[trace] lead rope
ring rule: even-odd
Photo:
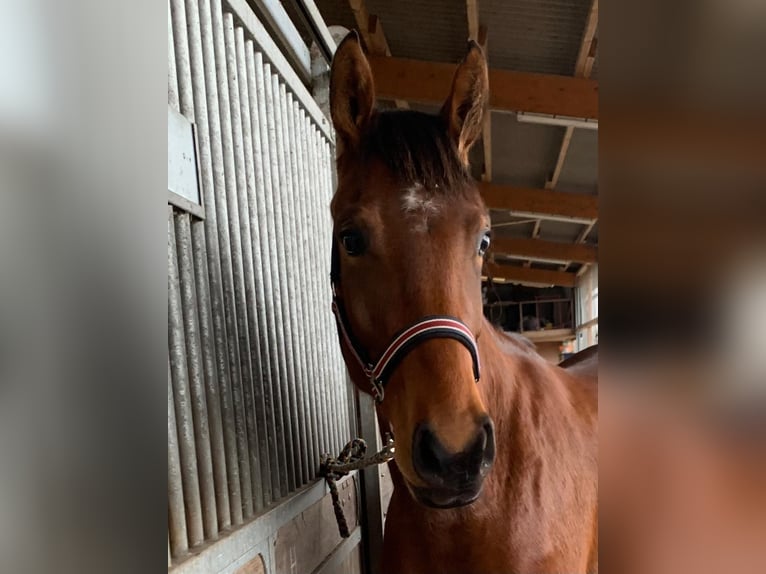
[[[386,463],[394,457],[395,444],[390,434],[386,433],[384,440],[384,447],[378,452],[366,458],[364,456],[367,449],[366,442],[360,438],[354,439],[345,446],[337,458],[325,453],[321,458],[320,475],[324,477],[330,490],[335,515],[341,537],[348,538],[350,535],[337,490],[336,481],[350,472],[371,466]]]

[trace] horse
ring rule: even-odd
[[[352,32],[338,46],[330,70],[330,110],[337,143],[337,187],[330,206],[333,221],[332,262],[333,310],[337,318],[340,346],[352,383],[375,397],[380,425],[395,436],[395,457],[390,463],[394,487],[384,531],[382,571],[389,574],[578,573],[597,572],[597,387],[592,355],[586,361],[568,360],[579,369],[564,369],[544,360],[531,346],[497,332],[483,316],[481,286],[483,260],[491,241],[489,212],[469,171],[469,150],[480,135],[489,92],[487,66],[481,48],[472,41],[455,72],[450,91],[439,114],[377,109],[372,71],[356,34]]]

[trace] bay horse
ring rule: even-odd
[[[376,110],[373,76],[356,33],[350,33],[338,47],[331,68],[330,107],[337,138],[337,189],[332,201],[333,235],[332,282],[340,345],[351,378],[356,385],[375,396],[380,423],[396,437],[395,459],[390,463],[394,489],[385,526],[382,571],[388,574],[580,573],[597,571],[597,393],[595,370],[581,362],[571,372],[547,362],[527,345],[494,330],[482,314],[481,283],[483,257],[490,243],[490,215],[469,172],[468,152],[480,134],[489,92],[486,62],[480,47],[472,41],[454,75],[451,92],[437,116],[408,110]]]

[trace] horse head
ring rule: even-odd
[[[479,496],[484,480],[493,463],[495,451],[493,423],[480,396],[480,360],[477,342],[485,325],[480,294],[483,256],[489,245],[489,213],[469,172],[468,151],[481,134],[482,120],[488,97],[487,66],[481,49],[472,41],[453,79],[452,88],[439,114],[433,115],[407,110],[383,111],[376,109],[373,75],[356,34],[352,32],[338,47],[331,70],[331,113],[337,136],[337,165],[338,185],[331,207],[333,222],[333,280],[342,351],[353,382],[365,391],[376,390],[379,414],[393,429],[396,440],[396,463],[414,499],[428,506],[446,508],[469,504]]]

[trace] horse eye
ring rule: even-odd
[[[482,237],[479,244],[478,251],[478,255],[483,257],[488,249],[490,245],[490,236],[488,231]]]
[[[349,256],[358,256],[364,253],[366,247],[363,234],[357,230],[345,230],[340,233],[340,241]]]

